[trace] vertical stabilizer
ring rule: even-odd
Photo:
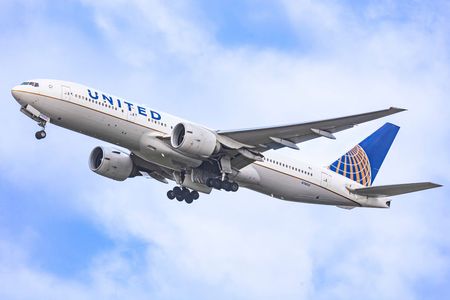
[[[329,169],[365,186],[371,186],[374,181],[379,170],[400,128],[393,124],[387,123],[336,161],[328,167]]]

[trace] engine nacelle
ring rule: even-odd
[[[177,149],[182,152],[188,154],[206,158],[220,151],[221,146],[217,139],[215,134],[211,131],[205,128],[195,125],[188,123],[178,123],[174,128],[172,132],[171,139],[171,144],[173,148]]]
[[[131,176],[133,171],[134,165],[132,160],[129,155],[118,150],[113,148],[105,147],[97,147],[92,150],[89,159],[89,166],[92,171],[98,174],[109,178],[115,180],[119,181],[123,181]]]

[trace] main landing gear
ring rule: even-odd
[[[206,181],[206,185],[215,189],[220,190],[222,189],[228,192],[237,192],[239,188],[239,187],[238,183],[234,182],[231,182],[225,179],[226,180],[221,180],[217,178],[210,178]]]
[[[171,200],[176,199],[180,202],[184,200],[186,203],[191,204],[195,199],[196,201],[199,197],[199,193],[196,191],[191,191],[185,187],[181,188],[179,187],[175,187],[174,189],[167,192],[167,197]]]
[[[46,137],[45,127],[46,125],[46,121],[41,121],[37,124],[43,129],[41,130],[36,132],[35,135],[36,139],[40,140]]]

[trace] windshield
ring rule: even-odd
[[[24,82],[20,85],[30,85],[34,87],[39,87],[39,83],[35,82]]]

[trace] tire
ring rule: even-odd
[[[177,194],[176,197],[177,201],[181,202],[182,200],[183,202],[184,198],[182,194]]]
[[[46,136],[46,132],[43,130],[36,132],[35,135],[36,139],[40,140],[41,139],[45,138]]]
[[[232,183],[231,184],[231,191],[233,192],[237,192],[239,190],[239,186],[238,183],[234,182]]]
[[[175,199],[175,195],[174,191],[171,190],[167,192],[167,196],[169,200],[171,200]]]
[[[226,191],[228,192],[231,191],[231,183],[228,181],[223,181],[222,184],[222,188]]]
[[[206,181],[206,186],[212,188],[213,186],[213,179],[212,178],[208,178]]]
[[[227,181],[222,181],[222,187],[225,191],[230,192],[231,190],[231,182]]]
[[[218,179],[213,179],[213,188],[218,189],[216,190],[220,190],[222,188],[221,181]]]
[[[188,189],[184,188],[183,189],[181,193],[182,194],[184,199],[187,199],[190,195],[190,191]]]
[[[175,194],[176,195],[181,194],[181,190],[182,191],[180,187],[174,187],[173,191]]]
[[[189,204],[191,204],[194,200],[191,194],[190,194],[185,198],[185,202]]]
[[[198,200],[200,195],[199,194],[197,191],[192,191],[190,195],[193,199],[194,200]]]

